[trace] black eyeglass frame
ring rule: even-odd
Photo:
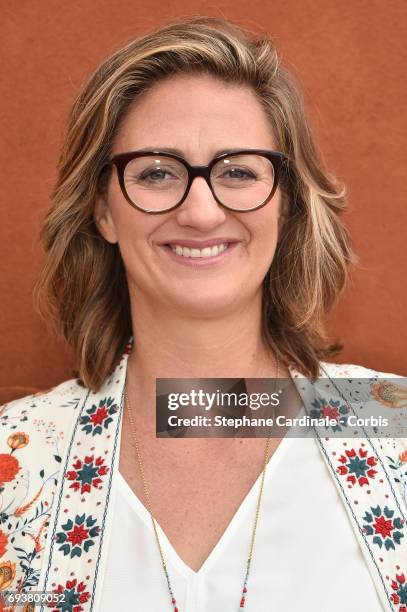
[[[169,212],[181,206],[187,197],[193,181],[196,177],[203,177],[206,181],[216,202],[225,209],[235,212],[251,212],[259,209],[266,205],[274,195],[279,183],[282,166],[288,159],[285,154],[277,151],[264,149],[236,149],[220,155],[212,159],[207,166],[192,166],[182,157],[173,153],[158,150],[150,151],[141,151],[125,152],[114,155],[102,168],[101,173],[108,167],[114,165],[117,171],[119,185],[125,198],[131,206],[147,214],[161,214]],[[139,157],[152,156],[156,155],[165,156],[176,160],[183,164],[188,173],[188,179],[184,194],[180,200],[174,205],[163,210],[147,210],[142,208],[132,201],[127,192],[124,179],[125,169],[128,163],[134,159]],[[272,163],[274,172],[274,181],[272,189],[269,195],[264,202],[253,208],[249,209],[238,209],[230,207],[219,200],[211,183],[210,174],[214,165],[223,159],[240,154],[250,154],[262,156],[266,158]]]

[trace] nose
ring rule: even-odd
[[[206,232],[216,227],[224,222],[226,218],[226,210],[217,203],[206,180],[202,177],[195,177],[185,200],[177,210],[177,220],[180,226],[190,226]]]

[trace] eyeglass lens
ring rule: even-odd
[[[147,211],[160,211],[168,209],[174,206],[183,198],[188,182],[188,175],[187,168],[177,160],[163,155],[138,157],[131,160],[125,167],[124,178],[125,189],[131,201],[139,207]],[[210,177],[211,183],[216,196],[221,203],[233,209],[248,210],[255,208],[266,201],[272,191],[274,183],[274,167],[269,159],[260,155],[248,154],[238,154],[229,156],[220,160],[212,167]]]

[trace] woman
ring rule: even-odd
[[[60,161],[58,181],[42,233],[48,257],[36,292],[43,309],[51,310],[77,358],[79,376],[40,395],[20,399],[3,407],[2,479],[4,492],[0,574],[3,591],[52,593],[61,600],[48,603],[54,610],[143,610],[218,611],[237,610],[402,610],[406,600],[407,551],[404,522],[407,512],[402,480],[406,457],[402,440],[240,438],[164,439],[155,436],[155,378],[289,378],[295,382],[294,408],[310,408],[304,385],[333,377],[366,378],[379,395],[366,397],[373,404],[380,400],[380,379],[389,375],[353,365],[330,364],[322,360],[339,348],[327,344],[321,320],[344,289],[353,257],[348,235],[337,214],[346,209],[343,191],[323,168],[315,150],[295,84],[282,66],[270,39],[255,41],[227,21],[197,17],[168,25],[120,49],[95,72],[74,105]],[[350,481],[357,457],[359,478]]]

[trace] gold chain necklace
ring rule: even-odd
[[[126,388],[124,394],[127,405],[131,432],[135,445],[137,456],[145,497],[147,501],[147,506],[152,522],[154,533],[169,591],[171,604],[173,612],[179,612],[173,592],[170,581],[165,560],[157,530],[156,522],[152,513],[149,492],[147,486],[137,438],[135,422],[132,411]],[[269,449],[271,437],[268,437],[265,450],[264,461],[264,466],[262,472],[259,494],[256,509],[255,519],[252,534],[249,553],[246,564],[246,569],[243,587],[240,600],[239,611],[244,608],[247,595],[247,587],[254,546],[256,532],[264,484],[266,469],[268,462]],[[278,360],[276,358],[277,368],[276,378],[278,378],[279,368]]]

